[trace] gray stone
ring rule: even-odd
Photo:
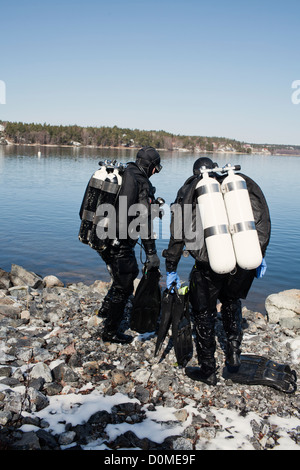
[[[21,304],[17,302],[9,296],[5,296],[0,299],[0,314],[1,314],[7,317],[15,319],[19,318],[22,308]]]
[[[75,382],[79,380],[78,376],[70,367],[63,363],[60,363],[59,365],[54,368],[53,368],[52,372],[54,379],[58,382],[62,381],[65,382]]]
[[[13,444],[12,448],[16,450],[41,450],[41,449],[38,437],[35,432],[31,431],[23,434],[21,439],[17,441]]]
[[[42,378],[46,381],[44,382],[52,382],[53,379],[52,376],[51,370],[49,366],[43,363],[37,363],[32,369],[29,374],[29,376],[31,379],[36,378]]]
[[[282,321],[288,319],[300,319],[300,290],[292,289],[269,295],[266,300],[265,305],[268,316],[270,323],[277,323],[282,324]],[[298,322],[296,320],[295,327],[297,327]]]
[[[31,296],[29,296],[29,291],[28,286],[16,286],[8,289],[10,295],[14,298],[18,300],[24,299],[25,300],[31,300]]]
[[[0,366],[0,377],[10,377],[12,373],[12,368],[9,366]]]
[[[0,289],[2,289],[7,290],[11,285],[10,276],[9,278],[9,273],[6,272],[0,268]]]
[[[48,432],[43,429],[39,429],[36,433],[39,440],[40,445],[43,451],[44,450],[54,450],[59,449],[59,446],[54,436],[53,436]]]
[[[176,450],[193,450],[193,445],[191,440],[186,438],[180,437],[173,441],[173,449]]]
[[[43,287],[43,281],[41,277],[36,274],[32,272],[28,271],[22,267],[12,263],[10,275],[10,279],[14,287],[15,286],[23,286],[25,285],[31,287],[35,289],[42,287]]]
[[[58,441],[60,445],[68,445],[72,443],[73,442],[76,435],[76,432],[72,431],[68,431],[63,433],[59,436]]]
[[[52,396],[59,395],[63,388],[62,385],[55,382],[51,382],[53,383],[45,383],[43,388],[46,393],[48,396]]]
[[[30,404],[31,412],[39,411],[43,409],[48,406],[49,402],[49,399],[43,394],[39,391],[31,387],[29,387],[28,392],[27,391],[30,400]]]
[[[53,275],[49,275],[43,278],[43,280],[44,284],[46,288],[59,287],[63,287],[64,285],[64,283],[57,278],[57,277]]]
[[[138,369],[131,374],[133,380],[137,381],[138,383],[142,383],[144,386],[147,385],[149,379],[151,374],[148,370],[142,369]]]
[[[9,411],[0,411],[0,425],[2,426],[6,426],[8,422],[12,419],[12,413]]]
[[[4,402],[5,410],[8,411],[19,414],[23,411],[27,411],[28,409],[28,402],[27,400],[25,404],[24,396],[21,394],[13,391],[9,389],[8,389],[4,391],[5,395],[5,397],[3,401]]]

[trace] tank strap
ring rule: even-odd
[[[228,225],[224,224],[220,225],[218,225],[209,227],[205,229],[204,230],[204,235],[205,239],[211,236],[223,234],[227,234],[229,233],[229,229]]]
[[[91,211],[85,210],[84,210],[82,214],[82,220],[85,220],[91,222],[93,221],[93,218],[95,213]]]
[[[197,188],[196,187],[195,194],[196,192],[196,197],[198,197],[204,194],[216,192],[221,192],[220,185],[218,184],[211,184],[209,185],[204,185]]]
[[[232,226],[231,229],[231,233],[233,234],[238,233],[243,231],[256,230],[255,222],[253,221],[245,221],[243,222],[237,223]]]
[[[103,190],[103,191],[115,194],[117,193],[120,187],[118,184],[98,179],[93,177],[90,182],[90,186],[94,188]]]
[[[238,180],[240,181],[233,181],[223,185],[222,190],[225,194],[225,192],[229,192],[235,190],[247,189],[247,186],[245,181],[244,181]]]

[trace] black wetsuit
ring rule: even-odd
[[[128,209],[135,204],[141,204],[145,207],[147,215],[142,219],[143,231],[141,228],[141,234],[146,235],[141,241],[145,249],[146,255],[151,255],[157,252],[154,238],[152,236],[152,227],[150,206],[154,201],[154,195],[155,189],[152,185],[145,171],[135,163],[129,163],[126,168],[123,176],[121,188],[116,206],[117,224],[117,240],[109,242],[107,249],[98,253],[106,264],[112,279],[112,284],[99,312],[99,316],[107,316],[105,324],[105,334],[109,333],[113,334],[118,328],[123,315],[124,309],[129,296],[133,293],[133,283],[139,271],[134,249],[139,237],[136,233],[134,239],[132,233],[128,233],[130,224],[139,214],[132,215],[127,217]],[[124,203],[125,198],[125,209],[122,213],[119,206]]]

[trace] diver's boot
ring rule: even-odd
[[[201,312],[194,312],[194,318],[196,338],[196,345],[199,367],[186,367],[185,369],[186,373],[191,379],[203,382],[209,385],[216,385],[217,381],[216,370],[215,352],[216,348],[215,333],[215,325],[216,311],[212,311],[206,310]]]
[[[108,315],[111,308],[111,305],[112,299],[119,295],[119,293],[115,286],[112,284],[109,289],[103,300],[98,312],[97,316],[101,317],[102,318],[106,318]],[[119,296],[118,299],[119,301]]]
[[[106,296],[103,300],[101,306],[98,311],[97,316],[102,318],[106,318],[108,316],[111,306],[111,301],[110,297]]]
[[[234,301],[223,304],[221,308],[222,321],[227,338],[226,354],[226,365],[232,368],[238,368],[241,363],[240,357],[241,353],[241,345],[243,333],[242,332],[242,317],[241,300],[234,300]]]
[[[132,342],[133,338],[132,336],[124,334],[119,331],[120,324],[123,316],[125,304],[124,300],[123,302],[116,302],[111,301],[109,313],[106,319],[104,324],[104,328],[102,334],[102,340],[105,342],[115,343],[122,344],[128,344]]]
[[[104,342],[105,342],[121,344],[129,344],[133,341],[133,337],[117,331],[118,332],[112,333],[114,332],[110,332],[104,333],[103,331],[102,338]]]

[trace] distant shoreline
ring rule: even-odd
[[[0,144],[7,145],[14,145],[39,148],[73,148],[94,149],[109,149],[122,150],[127,149],[133,151],[144,146],[151,146],[161,151],[180,152],[187,152],[197,154],[219,154],[273,155],[285,156],[289,155],[300,156],[300,145],[272,144],[265,143],[259,144],[241,141],[225,137],[193,135],[177,135],[161,130],[145,130],[103,126],[97,127],[84,127],[76,125],[57,125],[3,121],[0,120]]]
[[[108,146],[76,145],[72,145],[64,144],[66,145],[50,144],[39,144],[13,143],[9,142],[6,144],[1,144],[1,146],[6,147],[10,147],[14,146],[21,147],[48,148],[57,148],[90,149],[129,150],[137,150],[141,147],[112,146]],[[300,156],[300,154],[294,153],[281,153],[275,154],[259,152],[253,152],[249,154],[245,152],[230,151],[216,150],[211,151],[207,150],[190,150],[182,148],[176,148],[172,149],[164,148],[157,148],[158,151],[178,152],[183,153],[208,154],[228,154],[245,155],[249,156],[253,155],[270,156]]]

